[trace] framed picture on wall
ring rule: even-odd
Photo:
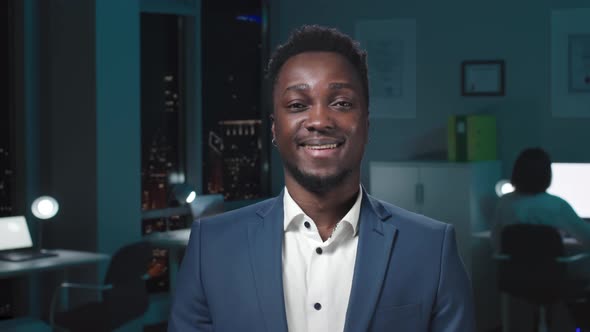
[[[590,92],[590,34],[575,34],[569,35],[568,66],[568,70],[569,92]]]
[[[505,62],[502,60],[480,60],[476,61],[463,61],[461,70],[462,80],[462,96],[501,96],[505,95]]]

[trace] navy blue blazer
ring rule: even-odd
[[[359,239],[352,286],[346,317],[344,332],[379,331],[416,332],[421,331],[453,331],[468,332],[475,331],[473,300],[470,281],[457,251],[453,226],[405,210],[363,194],[359,224]],[[283,214],[283,194],[277,197],[243,208],[225,213],[193,224],[189,243],[178,275],[168,328],[169,331],[268,332],[288,331],[284,302],[282,270]]]

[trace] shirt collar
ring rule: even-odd
[[[284,231],[286,231],[291,223],[298,218],[302,218],[306,217],[304,212],[294,200],[290,195],[287,188],[285,186],[284,191],[283,201],[284,205]],[[351,208],[342,219],[341,221],[347,221],[353,228],[355,236],[358,230],[358,225],[363,191],[362,186],[359,185],[359,191],[355,202]]]

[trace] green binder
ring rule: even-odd
[[[496,137],[496,120],[494,116],[490,115],[454,115],[449,118],[448,125],[448,157],[449,161],[460,162],[464,162],[490,160],[497,160]]]

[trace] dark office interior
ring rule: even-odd
[[[385,201],[455,226],[459,252],[473,284],[477,332],[530,331],[539,324],[539,307],[552,327],[548,331],[590,331],[590,306],[583,302],[590,298],[590,289],[584,280],[576,280],[576,296],[553,295],[550,310],[502,283],[503,264],[489,238],[499,197],[498,181],[509,178],[521,150],[539,146],[551,155],[555,193],[570,203],[583,222],[590,222],[590,107],[590,4],[583,0],[464,1],[450,2],[266,0],[5,0],[0,3],[0,200],[0,218],[22,216],[31,238],[30,249],[56,255],[15,263],[0,260],[0,331],[53,331],[57,327],[98,324],[106,330],[129,331],[165,331],[177,275],[192,222],[198,218],[240,208],[278,195],[284,187],[283,168],[277,149],[271,144],[271,98],[264,71],[272,50],[302,24],[333,26],[356,39],[367,49],[371,95],[369,140],[362,163],[362,184],[369,193]],[[115,297],[104,288],[117,282],[120,274],[137,274],[137,283]],[[590,266],[590,246],[564,243],[566,254],[582,259],[575,264]],[[40,198],[53,197],[54,215],[44,216],[34,209]],[[0,253],[9,246],[0,242]]]

